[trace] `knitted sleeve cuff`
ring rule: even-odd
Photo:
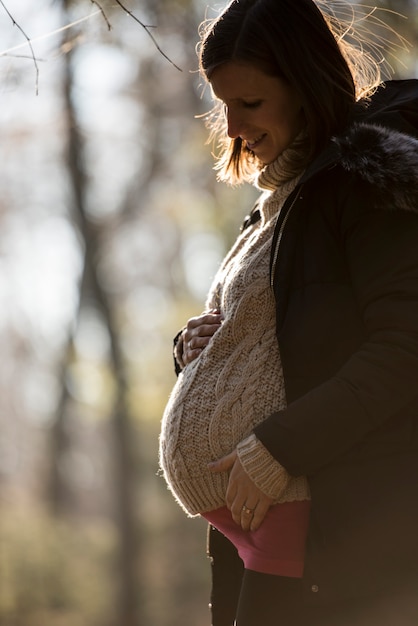
[[[274,500],[278,500],[286,488],[291,478],[287,471],[268,451],[256,437],[254,433],[239,443],[237,447],[238,456],[245,471],[262,492]]]

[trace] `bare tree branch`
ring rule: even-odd
[[[102,16],[106,23],[109,31],[112,29],[111,23],[110,22],[104,10],[97,0],[91,0],[91,3],[98,7],[99,10],[102,15]]]
[[[120,0],[115,0],[116,4],[127,14],[135,20],[146,32],[153,42],[156,48],[164,58],[166,58],[177,70],[182,71],[182,69],[171,60],[164,52],[159,45],[152,33],[150,29],[155,27],[148,25],[144,23],[129,10],[124,6]]]
[[[4,0],[0,0],[0,4],[12,22],[13,26],[17,27],[24,37],[26,41],[25,43],[14,47],[5,51],[0,52],[0,56],[7,56],[11,52],[28,44],[31,53],[30,57],[33,61],[36,73],[35,88],[36,96],[39,92],[39,69],[38,62],[32,44],[33,41],[16,20],[6,6]],[[174,67],[178,70],[183,71],[180,67],[170,59],[168,55],[161,48],[151,31],[154,27],[143,22],[119,0],[115,0],[116,5],[118,6],[128,15],[143,28],[151,39],[158,52]],[[89,1],[99,9],[96,13],[100,13],[105,21],[109,31],[113,28],[107,16],[105,11],[98,0],[91,0]],[[37,39],[42,39],[62,31],[90,18],[93,16],[89,16],[80,19]]]
[[[35,85],[35,92],[37,96],[39,92],[39,69],[37,61],[30,38],[23,29],[16,21],[5,5],[3,1],[4,0],[0,0],[0,3],[6,13],[12,21],[13,26],[16,26],[25,38],[30,49],[31,53],[31,57],[34,63],[36,76]]]

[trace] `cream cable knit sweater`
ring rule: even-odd
[[[261,490],[278,502],[309,499],[309,490],[305,477],[292,478],[252,433],[253,428],[272,413],[286,407],[285,389],[279,351],[275,334],[275,301],[269,282],[269,265],[271,244],[276,218],[286,199],[295,187],[301,176],[282,182],[281,177],[283,156],[264,169],[258,179],[257,187],[268,190],[263,194],[260,206],[262,218],[258,223],[245,230],[224,260],[210,289],[206,305],[208,310],[220,306],[224,316],[223,323],[199,357],[182,371],[171,394],[163,416],[160,440],[160,463],[167,483],[176,499],[189,515],[203,513],[224,506],[228,479],[228,473],[211,473],[207,466],[209,462],[220,458],[237,448],[240,460],[245,470]]]

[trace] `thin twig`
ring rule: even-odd
[[[97,11],[88,16],[83,17],[57,29],[46,33],[38,37],[31,39],[31,42],[35,42],[43,40],[53,36],[71,28],[79,24],[92,18],[100,13],[100,10]],[[23,43],[3,51],[0,51],[0,57],[3,56],[9,55],[9,53],[14,51],[25,47],[29,43],[27,42]]]
[[[37,96],[39,92],[39,69],[36,57],[32,45],[31,40],[23,29],[16,21],[5,5],[3,1],[4,0],[0,0],[1,5],[12,22],[13,26],[16,26],[25,38],[30,49],[32,59],[34,63],[36,75],[35,86],[35,92]]]
[[[111,24],[104,10],[97,0],[91,0],[91,3],[98,7],[99,10],[101,14],[107,25],[108,30],[110,31],[112,28]]]
[[[33,57],[30,55],[18,54],[14,54],[2,53],[0,56],[3,56],[11,58],[22,59],[28,59],[33,60]],[[38,57],[37,60],[38,63],[44,63],[48,60],[43,58]]]
[[[164,58],[170,62],[177,70],[182,71],[182,69],[173,62],[164,52],[159,45],[155,38],[151,32],[151,26],[145,24],[129,10],[124,6],[120,0],[115,0],[116,4],[120,6],[120,8],[139,24],[146,32],[153,42],[156,48]]]

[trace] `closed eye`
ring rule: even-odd
[[[255,109],[259,107],[262,103],[261,99],[256,101],[251,102],[243,101],[242,105],[243,103],[244,108],[251,109]]]

